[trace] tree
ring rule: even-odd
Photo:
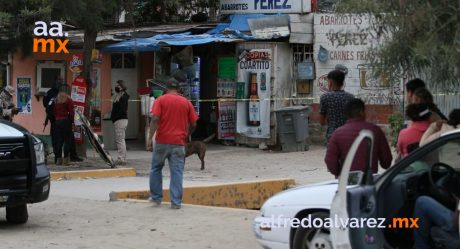
[[[458,83],[460,76],[460,1],[444,0],[340,0],[337,6],[337,10],[342,13],[355,13],[374,17],[374,27],[379,34],[389,37],[383,45],[371,50],[373,55],[370,59],[370,64],[374,66],[376,76],[389,77],[394,80],[404,78],[421,77],[426,79],[440,90],[447,92],[459,92]]]
[[[33,30],[35,21],[46,21],[50,20],[51,10],[50,1],[46,0],[24,0],[20,1],[0,0],[0,6],[2,6],[0,10],[0,40],[2,40],[2,44],[0,47],[0,52],[8,52],[17,48],[21,48],[22,53],[27,56],[31,54]]]
[[[133,15],[136,25],[140,25],[152,22],[162,23],[167,22],[186,22],[193,21],[200,22],[207,21],[208,16],[215,16],[215,13],[210,13],[218,8],[218,0],[167,0],[169,1],[161,0],[130,0],[131,4],[134,6],[132,15]]]
[[[82,76],[85,78],[88,85],[86,95],[91,96],[92,83],[90,77],[92,69],[91,54],[96,44],[97,33],[103,30],[105,24],[114,22],[114,16],[116,17],[120,9],[121,1],[115,0],[52,0],[52,17],[64,19],[68,23],[84,31],[83,58],[83,67]],[[85,156],[87,152],[83,144],[77,148],[80,154]],[[88,116],[90,100],[91,98],[87,97],[85,107],[85,115]]]

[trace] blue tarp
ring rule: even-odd
[[[229,42],[242,41],[243,38],[233,34],[224,35],[222,34],[209,34],[193,35],[190,33],[181,33],[179,34],[161,34],[148,38],[141,38],[131,39],[114,44],[108,46],[101,49],[101,51],[110,52],[136,52],[159,51],[162,44],[177,46],[181,46],[194,45],[204,44],[216,42]]]
[[[140,52],[159,51],[160,49],[160,45],[159,47],[158,42],[150,38],[134,38],[117,43],[109,45],[101,49],[101,51],[108,52]]]
[[[256,19],[265,18],[269,16],[270,15],[262,14],[237,14],[230,16],[231,23],[230,24],[228,28],[232,30],[236,30],[241,32],[250,31],[250,28],[248,22],[249,19]]]
[[[136,52],[159,51],[162,44],[177,46],[197,45],[218,42],[231,42],[255,39],[252,35],[243,34],[242,32],[250,31],[248,21],[250,19],[266,18],[273,15],[261,14],[239,14],[230,16],[231,23],[220,23],[215,28],[210,30],[204,34],[198,35],[193,35],[189,32],[176,34],[161,34],[146,38],[136,38],[123,41],[113,44],[101,49],[101,51],[110,52]]]

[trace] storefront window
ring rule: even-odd
[[[65,69],[66,61],[40,61],[37,65],[37,93],[42,94],[46,93],[50,88],[52,88],[58,76],[65,78]]]
[[[127,69],[136,68],[136,58],[135,54],[131,53],[114,53],[112,54],[111,55],[111,68],[114,69],[120,69],[124,68]]]
[[[123,68],[136,68],[136,58],[135,54],[124,54],[123,63]]]
[[[292,47],[293,51],[294,69],[294,75],[296,80],[297,86],[297,93],[302,94],[311,94],[313,85],[314,74],[313,55],[313,46],[309,44],[294,44]]]
[[[119,53],[112,53],[111,56],[111,68],[123,68],[123,54]]]

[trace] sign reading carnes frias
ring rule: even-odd
[[[311,0],[220,0],[220,12],[224,14],[230,14],[235,13],[239,14],[250,13],[307,13],[311,12]]]

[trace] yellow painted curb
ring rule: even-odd
[[[183,193],[183,203],[186,204],[200,205],[220,207],[241,208],[246,209],[259,209],[266,200],[277,193],[287,189],[295,184],[294,179],[276,179],[274,180],[269,180],[249,182],[240,182],[203,186],[185,187]],[[114,192],[110,193],[110,200],[135,199],[145,200],[149,198],[149,191],[128,191],[124,192]],[[168,188],[163,190],[163,199],[166,203],[170,201]]]
[[[136,176],[136,170],[133,168],[122,168],[118,169],[105,169],[91,170],[73,171],[51,172],[51,180],[65,180],[85,178],[99,178],[122,177],[132,177]]]

